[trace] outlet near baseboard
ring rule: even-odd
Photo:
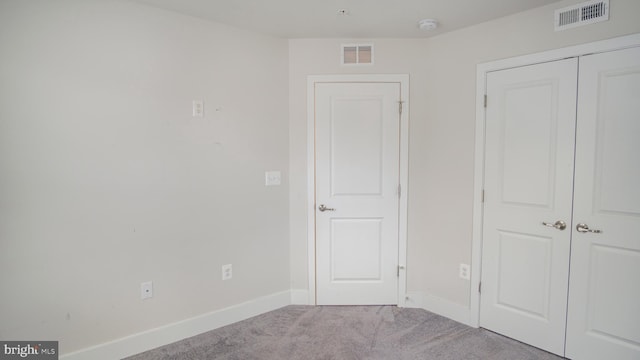
[[[459,266],[459,277],[466,280],[470,280],[470,266],[467,264],[463,264],[462,262]]]
[[[230,280],[232,277],[232,264],[227,264],[222,266],[222,280]]]
[[[153,283],[150,281],[146,282],[142,282],[140,287],[141,293],[141,298],[142,300],[152,298],[153,296]]]

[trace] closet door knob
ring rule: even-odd
[[[587,224],[581,223],[576,226],[576,230],[581,233],[588,233],[586,232],[593,233],[602,233],[602,231],[600,230],[593,229],[589,229],[589,227]]]
[[[327,211],[335,211],[335,209],[333,208],[329,208],[327,207],[323,204],[321,204],[318,209],[322,212]]]
[[[554,223],[552,223],[542,222],[543,225],[549,227],[553,227],[559,230],[563,230],[566,229],[566,224],[564,221],[560,220],[559,220]]]

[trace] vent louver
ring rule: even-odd
[[[341,65],[355,65],[366,64],[370,65],[373,64],[373,44],[342,44],[341,61]]]
[[[555,13],[555,31],[559,31],[581,26],[609,20],[609,0],[598,0],[596,1],[590,1],[581,3],[568,7],[556,10]]]

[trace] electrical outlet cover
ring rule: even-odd
[[[459,271],[459,277],[466,280],[470,280],[470,266],[467,264],[460,264]]]
[[[192,105],[192,116],[195,117],[204,117],[204,102],[201,100],[193,100]]]
[[[266,171],[265,174],[265,186],[277,186],[281,184],[281,172],[279,171]]]
[[[231,264],[227,264],[222,266],[222,280],[228,280],[232,278],[232,266]]]
[[[153,297],[153,284],[150,280],[149,282],[145,282],[141,283],[140,290],[141,288],[141,299],[148,299]]]

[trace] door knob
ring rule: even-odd
[[[602,233],[602,231],[601,230],[589,229],[588,225],[583,223],[579,223],[576,227],[576,229],[578,232],[585,233],[589,232],[592,233]]]
[[[549,227],[553,227],[559,230],[563,230],[566,229],[566,224],[564,221],[560,220],[556,221],[553,225],[552,223],[542,222],[543,225]]]
[[[335,211],[335,209],[333,208],[329,208],[327,207],[323,204],[321,204],[318,208],[321,212],[328,211]]]

